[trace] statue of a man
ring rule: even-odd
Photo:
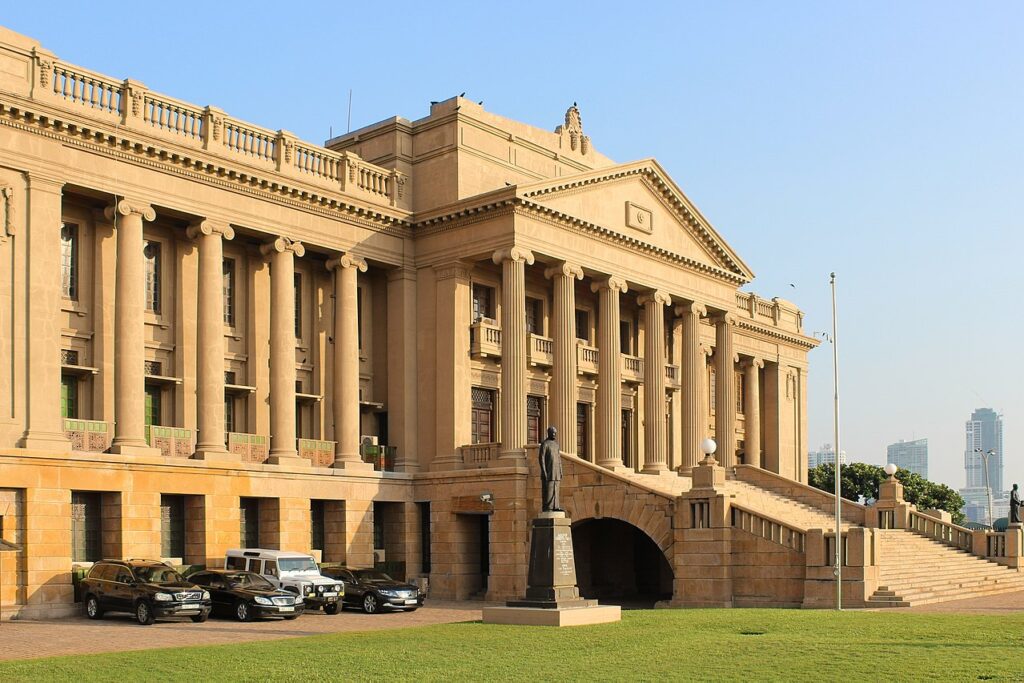
[[[1018,484],[1014,483],[1010,496],[1010,512],[1009,523],[1022,523],[1021,510],[1022,504],[1018,490]]]
[[[547,436],[540,445],[539,452],[539,459],[542,489],[542,511],[546,512],[555,511],[562,511],[559,500],[559,488],[562,475],[562,465],[560,455],[560,448],[556,438],[557,433],[555,427],[548,427]]]

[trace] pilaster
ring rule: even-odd
[[[434,399],[437,410],[434,458],[430,469],[457,469],[460,461],[459,447],[470,442],[471,398],[469,331],[471,310],[469,269],[467,264],[459,261],[434,267],[436,326],[435,352],[436,392]],[[452,410],[443,409],[450,405]]]
[[[396,471],[415,472],[420,469],[418,442],[418,417],[416,387],[418,382],[417,367],[417,281],[415,269],[402,267],[387,272],[388,367],[387,397],[389,445],[397,448]]]

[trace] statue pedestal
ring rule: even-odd
[[[483,622],[488,623],[561,626],[593,624],[620,621],[621,615],[619,606],[599,606],[596,600],[581,599],[577,587],[571,527],[571,520],[562,512],[545,512],[533,520],[528,582],[525,599],[506,602],[507,607],[488,607],[483,609]]]

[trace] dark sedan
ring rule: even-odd
[[[291,592],[278,589],[260,575],[252,572],[233,570],[208,570],[189,575],[189,580],[209,591],[211,595],[214,613],[232,617],[240,621],[249,621],[261,617],[282,617],[289,620],[297,618],[304,610],[303,598]]]
[[[412,611],[423,605],[425,596],[415,585],[398,581],[383,572],[373,569],[358,569],[321,567],[321,573],[329,577],[342,580],[346,586],[342,606],[358,607],[367,613],[375,613],[383,609],[392,609]]]

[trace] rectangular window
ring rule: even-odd
[[[61,380],[61,411],[62,417],[75,419],[79,417],[78,410],[78,389],[79,383],[78,378],[72,375],[62,375]]]
[[[589,417],[590,407],[588,403],[577,403],[576,428],[577,456],[583,459],[589,459],[589,455],[587,447],[589,439]]]
[[[325,501],[321,500],[311,500],[311,549],[325,550],[325,524],[326,508]]]
[[[710,414],[715,414],[716,396],[716,372],[714,366],[709,366],[708,371],[708,385],[709,389],[708,393],[709,399],[709,408]]]
[[[236,432],[235,415],[235,398],[231,395],[227,395],[225,398],[225,428],[226,432]]]
[[[494,391],[476,387],[471,387],[472,409],[471,435],[473,444],[494,442]]]
[[[145,270],[145,300],[146,310],[158,315],[161,313],[161,279],[162,275],[161,252],[161,243],[154,241],[146,241],[144,248]]]
[[[302,276],[298,273],[294,273],[294,332],[296,339],[302,339]]]
[[[102,517],[101,494],[97,492],[89,492],[73,491],[71,505],[72,527],[72,562],[92,562],[102,559]]]
[[[422,574],[429,574],[431,570],[431,519],[430,502],[422,502],[417,504],[420,512],[420,531],[422,562]]]
[[[577,309],[575,313],[575,318],[576,338],[585,342],[589,343],[590,335],[590,322],[589,311],[582,309]]]
[[[161,495],[161,558],[184,558],[185,552],[185,497],[180,495]]]
[[[234,259],[225,259],[223,263],[223,298],[224,320],[225,325],[231,327],[235,327],[235,263]]]
[[[363,291],[361,287],[357,287],[357,342],[359,350],[363,348]]]
[[[144,419],[147,426],[162,424],[162,391],[159,385],[146,383],[145,388],[145,412]]]
[[[473,322],[476,322],[483,318],[494,319],[494,309],[493,305],[494,293],[494,289],[491,287],[475,283],[472,287]]]
[[[620,321],[620,352],[629,355],[634,355],[632,340],[632,327],[630,321]]]
[[[255,498],[240,498],[240,541],[243,548],[259,548],[259,499]]]
[[[623,464],[628,467],[634,467],[633,458],[633,422],[632,411],[624,408],[621,412],[621,443]]]
[[[78,273],[79,269],[78,262],[79,257],[78,225],[64,223],[61,230],[61,256],[62,290],[63,297],[73,300],[78,300]]]
[[[526,323],[527,333],[543,336],[543,322],[542,301],[536,298],[526,297]]]
[[[543,406],[544,398],[537,396],[527,395],[527,443],[532,444],[539,444],[546,435],[546,431],[543,426]]]
[[[737,414],[743,414],[744,410],[744,378],[742,372],[735,372],[735,388],[736,410]]]

